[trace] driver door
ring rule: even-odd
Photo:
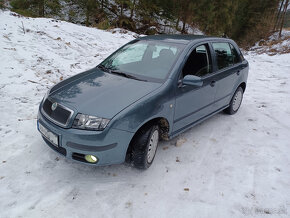
[[[190,126],[204,118],[209,115],[215,111],[215,109],[213,105],[216,91],[215,80],[214,76],[212,76],[212,58],[209,45],[207,44],[202,44],[195,47],[193,49],[190,53],[181,73],[178,87],[176,93],[176,99],[174,119],[173,130],[173,134],[175,134]],[[188,85],[183,85],[181,81],[188,74],[197,76],[202,78],[203,84],[201,87],[196,87]]]

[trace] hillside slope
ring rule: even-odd
[[[102,167],[92,167],[70,161],[59,155],[46,146],[36,128],[36,117],[39,103],[48,88],[62,79],[93,67],[120,46],[134,38],[134,33],[112,33],[48,19],[30,19],[0,11],[0,112],[1,116],[0,129],[0,217],[147,217],[213,217],[217,218],[268,215],[272,217],[289,217],[290,209],[290,148],[289,144],[290,122],[290,53],[272,56],[250,52],[246,56],[250,64],[250,71],[248,85],[240,111],[234,117],[221,113],[217,115],[170,141],[160,143],[154,163],[148,171],[139,171],[127,165],[121,165]]]

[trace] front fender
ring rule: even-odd
[[[142,126],[146,123],[153,119],[160,117],[166,118],[169,123],[169,130],[171,133],[173,120],[174,110],[174,104],[175,100],[174,95],[174,90],[171,88],[172,80],[168,80],[168,81],[164,83],[161,87],[136,102],[121,112],[113,118],[112,128],[131,132],[135,133]]]

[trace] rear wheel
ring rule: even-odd
[[[150,167],[154,159],[158,145],[159,139],[159,129],[158,125],[152,125],[154,126],[145,127],[139,131],[132,141],[132,155],[133,165],[137,168],[142,169],[146,169]]]
[[[225,111],[226,113],[231,115],[236,113],[239,109],[242,102],[243,96],[243,90],[240,86],[236,91],[232,99],[231,100],[229,107],[225,109]]]

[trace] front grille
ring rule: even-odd
[[[44,102],[42,107],[44,112],[47,117],[56,123],[61,125],[62,126],[66,126],[73,112],[63,106],[58,104],[58,105],[55,110],[52,110],[52,106],[53,102],[52,102],[48,99],[47,98]]]
[[[65,156],[66,156],[66,152],[67,153],[65,148],[61,147],[57,147],[54,145],[44,137],[43,138],[44,140],[50,148],[51,148],[55,151]]]

